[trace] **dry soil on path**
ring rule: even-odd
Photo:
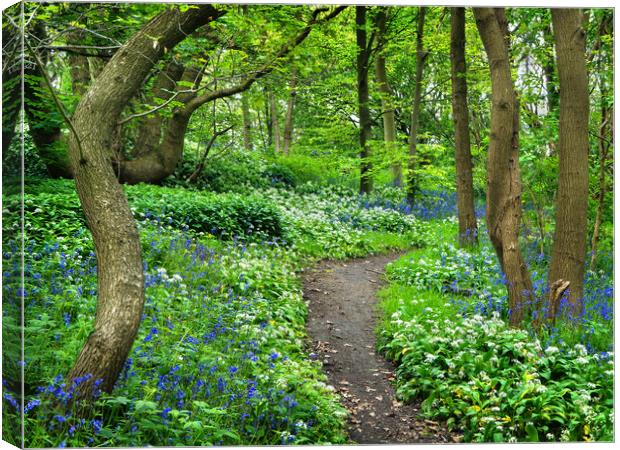
[[[322,362],[330,382],[341,395],[343,404],[350,412],[348,423],[350,440],[360,444],[411,443],[451,443],[460,441],[458,435],[448,432],[443,424],[421,419],[418,415],[419,405],[405,405],[397,401],[392,383],[394,366],[375,352],[375,329],[379,315],[376,306],[376,293],[382,283],[382,275],[386,264],[400,255],[394,253],[343,262],[333,261],[323,261],[303,275],[304,296],[309,303],[308,331],[313,343],[314,350]]]

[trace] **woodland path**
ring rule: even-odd
[[[308,332],[313,342],[313,349],[323,363],[329,381],[341,395],[343,404],[350,412],[348,423],[350,440],[360,444],[405,443],[451,443],[460,441],[457,434],[448,432],[445,425],[418,417],[419,405],[405,405],[396,400],[394,389],[392,385],[394,365],[375,353],[375,329],[379,315],[376,309],[376,293],[382,283],[382,275],[386,264],[400,255],[394,253],[347,261],[323,261],[303,275],[304,298],[309,302]]]

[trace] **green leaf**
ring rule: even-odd
[[[527,434],[527,438],[529,442],[539,442],[538,432],[536,428],[531,424],[527,424],[525,430]]]

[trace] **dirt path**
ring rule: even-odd
[[[395,393],[390,381],[394,379],[393,365],[375,353],[375,337],[374,330],[378,316],[376,309],[376,293],[380,286],[385,265],[396,258],[399,254],[390,254],[343,262],[325,261],[308,271],[304,277],[304,296],[309,302],[308,331],[313,341],[315,352],[322,361],[330,382],[342,396],[344,406],[351,412],[349,420],[349,436],[352,441],[362,444],[397,443],[439,443],[458,442],[458,437],[449,432],[441,424],[417,418],[418,405],[404,405],[396,400]]]

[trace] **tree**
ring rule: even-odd
[[[556,207],[556,222],[549,274],[550,286],[560,279],[570,283],[569,304],[573,313],[579,318],[582,308],[581,300],[582,296],[587,233],[588,189],[588,160],[589,146],[588,135],[589,113],[589,96],[585,52],[585,32],[582,27],[583,13],[578,9],[551,9],[556,49],[560,91],[559,148],[559,180]]]
[[[486,202],[486,216],[489,235],[506,278],[506,282],[511,313],[510,322],[511,326],[519,326],[524,316],[524,310],[532,296],[533,292],[531,280],[519,246],[518,235],[521,218],[521,184],[518,154],[519,150],[519,107],[511,75],[507,30],[504,9],[474,8],[476,23],[488,57],[491,74],[492,104],[490,133],[487,164],[487,174],[488,178]]]
[[[394,147],[396,139],[395,110],[393,103],[392,94],[387,75],[385,52],[387,12],[387,7],[379,7],[375,17],[375,24],[377,35],[377,40],[378,50],[375,59],[375,71],[378,88],[381,98],[384,138],[385,145],[390,153],[394,151]],[[399,187],[402,183],[402,166],[400,161],[395,161],[392,165],[393,184]]]
[[[150,21],[117,51],[79,103],[72,120],[74,129],[69,142],[69,155],[76,182],[77,192],[91,232],[97,256],[98,270],[98,299],[94,327],[68,376],[71,380],[82,377],[91,377],[77,387],[76,398],[88,398],[96,382],[101,382],[100,388],[108,392],[112,390],[132,345],[139,326],[144,303],[144,279],[138,231],[126,198],[113,170],[108,149],[121,114],[128,101],[138,90],[142,82],[159,59],[195,29],[221,16],[225,12],[210,5],[190,6],[185,12],[178,6],[168,8]]]
[[[473,180],[469,130],[469,113],[467,103],[467,89],[465,55],[465,8],[451,8],[451,36],[452,102],[455,137],[455,151],[457,190],[457,203],[459,226],[459,241],[461,246],[477,245],[477,225],[474,206]]]
[[[118,158],[115,162],[121,182],[133,184],[143,182],[156,183],[173,173],[178,163],[182,157],[186,131],[193,113],[203,105],[218,99],[229,97],[247,90],[257,81],[272,72],[286,55],[303,42],[315,26],[328,21],[340,14],[347,6],[334,8],[330,12],[328,8],[317,8],[313,10],[310,20],[305,25],[291,40],[286,43],[260,67],[246,75],[244,79],[235,85],[199,94],[199,86],[204,72],[188,66],[181,80],[192,85],[190,90],[178,84],[176,90],[168,99],[178,101],[182,104],[173,110],[156,148],[152,151],[142,152],[138,158],[130,159]],[[121,121],[127,123],[133,116],[129,116]],[[153,110],[138,114],[142,117]],[[329,12],[321,17],[321,13]]]
[[[275,95],[271,89],[268,93],[269,107],[271,122],[271,134],[274,147],[274,152],[279,154],[280,150],[280,130],[279,123],[278,110]]]
[[[601,236],[601,228],[606,195],[608,191],[607,178],[611,147],[613,143],[613,93],[611,97],[607,79],[604,74],[610,72],[604,69],[604,64],[610,64],[609,57],[610,51],[604,48],[603,42],[612,35],[611,24],[613,19],[610,14],[606,14],[601,18],[592,52],[597,54],[596,69],[599,79],[599,85],[600,97],[599,101],[600,109],[600,120],[598,124],[598,147],[597,204],[592,235],[590,268],[594,268],[597,257],[599,240]]]
[[[361,161],[360,166],[360,193],[365,194],[371,193],[373,185],[371,171],[373,166],[369,160],[370,154],[370,150],[369,141],[371,137],[371,122],[369,104],[369,98],[368,75],[370,56],[370,50],[372,46],[372,39],[367,39],[367,30],[366,15],[367,7],[363,6],[356,6],[356,15],[357,69],[357,83],[359,126],[360,156]]]
[[[297,95],[296,87],[298,75],[297,74],[297,69],[293,62],[290,63],[292,64],[291,71],[291,76],[289,86],[289,96],[287,104],[287,109],[285,118],[283,140],[283,151],[285,155],[289,155],[290,148],[293,138],[293,125],[296,94]]]
[[[243,136],[244,148],[248,151],[252,151],[252,124],[250,111],[249,100],[246,91],[241,96],[242,113],[243,125]]]
[[[422,81],[424,62],[428,54],[425,52],[423,44],[424,26],[424,22],[426,11],[426,7],[420,7],[418,13],[416,32],[416,69],[414,94],[412,103],[411,122],[409,136],[409,150],[408,169],[407,192],[407,200],[412,206],[416,190],[416,183],[415,174],[417,153],[418,131],[420,112],[422,88]]]

